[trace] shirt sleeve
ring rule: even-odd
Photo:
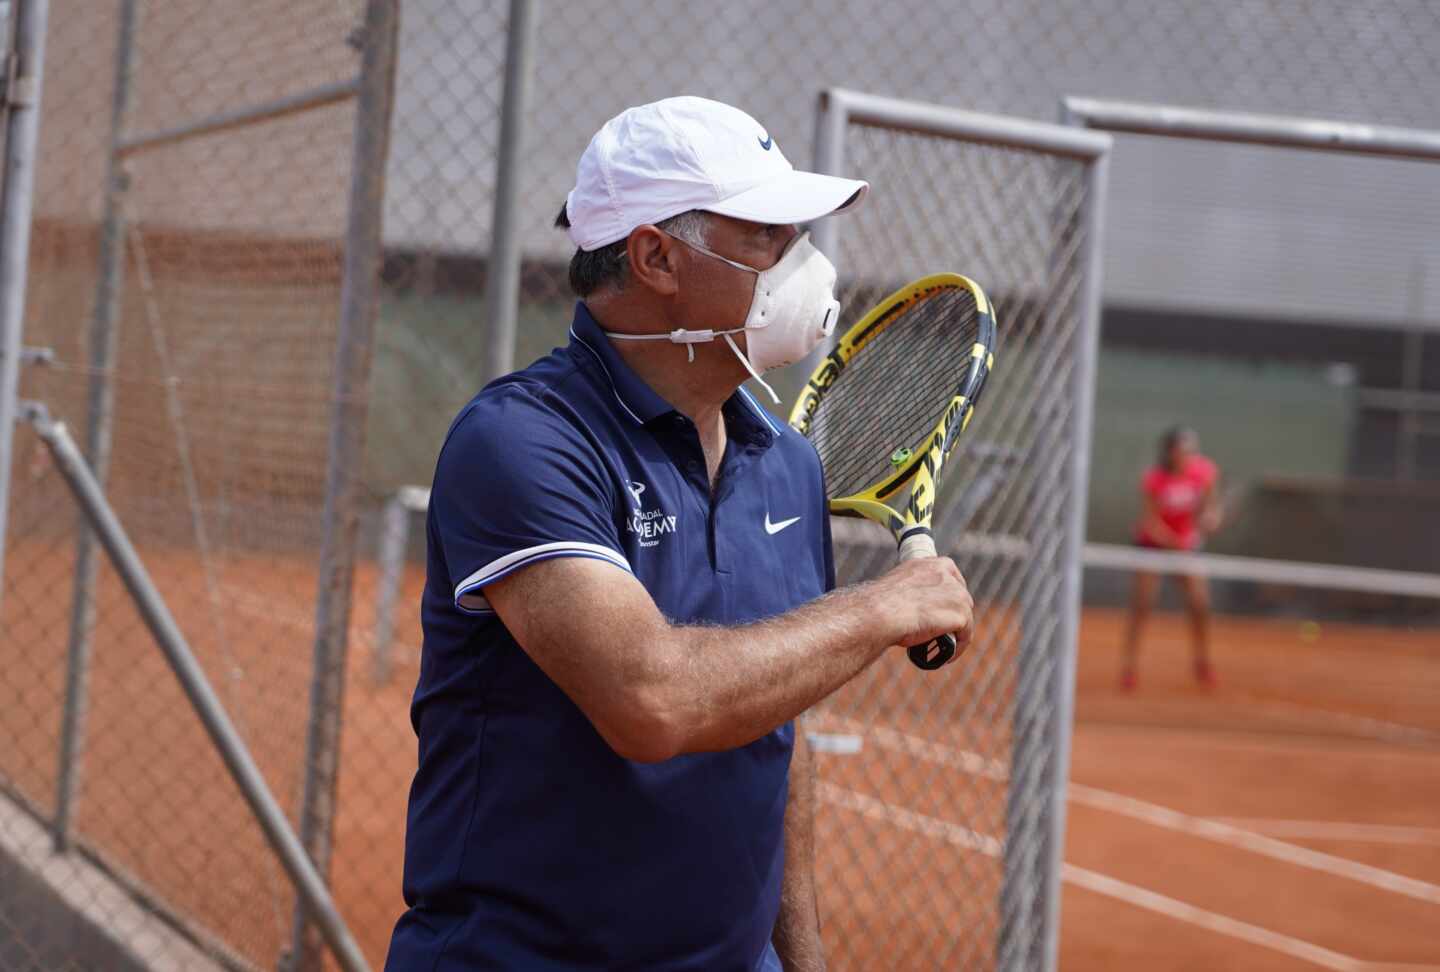
[[[1150,467],[1143,474],[1141,480],[1141,490],[1146,496],[1156,497],[1160,491],[1161,484],[1165,473],[1158,467]]]
[[[440,454],[431,495],[431,510],[457,608],[469,614],[491,614],[483,588],[525,566],[556,557],[583,557],[604,561],[629,571],[630,566],[621,549],[614,513],[616,499],[602,460],[581,429],[521,389],[503,387],[489,391],[457,420]]]
[[[1218,468],[1213,461],[1203,456],[1196,456],[1192,461],[1196,480],[1202,489],[1207,489],[1213,486],[1217,478]]]

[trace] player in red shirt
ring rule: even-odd
[[[1141,490],[1144,511],[1136,529],[1135,541],[1140,547],[1175,550],[1196,550],[1205,536],[1218,528],[1221,516],[1218,489],[1219,472],[1215,463],[1199,453],[1199,442],[1194,430],[1177,426],[1167,431],[1160,441],[1159,462],[1144,473]],[[1215,678],[1209,655],[1209,593],[1205,577],[1179,575],[1192,633],[1195,678],[1204,686],[1213,687]],[[1130,617],[1125,638],[1121,685],[1126,692],[1136,687],[1140,635],[1156,595],[1162,575],[1141,571],[1135,573]]]

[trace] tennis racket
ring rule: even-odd
[[[996,326],[991,306],[978,284],[956,273],[926,275],[889,295],[846,332],[813,373],[791,411],[790,424],[813,442],[825,471],[831,514],[868,518],[889,528],[897,539],[900,561],[937,554],[931,531],[936,494],[944,463],[971,417],[993,363]],[[911,661],[923,670],[936,670],[955,656],[956,642],[951,634],[908,648]]]

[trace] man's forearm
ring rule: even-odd
[[[669,704],[673,723],[680,729],[679,752],[724,750],[748,743],[804,712],[874,662],[890,644],[891,626],[877,616],[877,602],[863,586],[839,590],[776,618],[737,627],[676,626],[670,630],[675,640],[671,647],[677,669],[670,674]]]
[[[825,968],[814,882],[815,771],[810,746],[797,722],[795,746],[789,773],[789,792],[784,821],[785,858],[780,907],[772,940],[785,972],[822,972]]]
[[[749,743],[796,717],[868,666],[890,645],[919,643],[951,630],[963,646],[969,639],[973,605],[955,563],[942,558],[922,558],[898,566],[877,580],[836,591],[775,618],[733,627],[676,625],[665,620],[639,582],[609,565],[572,557],[537,564],[485,588],[488,598],[520,645],[582,710],[617,754],[650,763],[685,753],[731,749]],[[583,612],[555,610],[561,600],[586,607]]]

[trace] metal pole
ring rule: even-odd
[[[1060,914],[1060,886],[1066,818],[1066,790],[1068,785],[1083,574],[1083,564],[1093,431],[1094,398],[1102,311],[1102,289],[1109,155],[1107,151],[1095,157],[1087,166],[1087,186],[1080,220],[1085,255],[1080,328],[1073,403],[1072,476],[1070,486],[1070,520],[1065,540],[1061,627],[1058,644],[1062,653],[1055,670],[1053,731],[1054,775],[1048,791],[1051,802],[1048,856],[1044,869],[1046,911],[1042,970],[1057,969]]]
[[[923,133],[1005,148],[1017,148],[1087,160],[1106,150],[1111,140],[1099,133],[1007,116],[969,111],[947,106],[901,100],[836,88],[828,91],[830,99],[843,103],[847,119],[854,122],[908,132]]]
[[[1057,590],[1061,585],[1050,566],[1063,559],[1063,540],[1052,531],[1038,536],[1028,552],[1024,579],[1016,595],[1020,620],[1011,721],[1011,759],[1007,793],[996,968],[1002,972],[1030,972],[1038,967],[1037,956],[1043,952],[1048,834],[1048,772],[1055,756],[1047,730],[1055,716],[1056,707],[1050,703],[1051,674],[1058,663],[1061,628],[1056,619]],[[1061,455],[1066,442],[1060,422],[1047,422],[1037,425],[1038,438],[1031,450],[1036,455]],[[1036,490],[1037,501],[1042,504],[1036,522],[1049,522],[1062,515],[1066,498],[1061,489]]]
[[[1116,132],[1196,139],[1435,161],[1440,159],[1440,131],[1360,124],[1287,116],[1277,116],[1100,99],[1066,97],[1061,104],[1075,125]]]
[[[408,523],[409,513],[402,495],[398,494],[388,501],[383,512],[379,548],[377,557],[379,570],[377,585],[375,639],[373,650],[373,679],[376,685],[388,684],[391,673],[391,641],[393,633],[393,613],[404,568],[408,536]]]
[[[316,610],[316,628],[300,822],[302,842],[322,876],[329,873],[339,760],[344,681],[362,479],[374,327],[378,309],[382,247],[381,230],[395,68],[398,0],[368,0],[365,17],[360,88],[356,111],[339,326],[336,341],[335,368]],[[297,902],[291,955],[296,968],[319,968],[320,953],[313,932],[307,931],[308,911],[305,900]]]
[[[848,119],[847,103],[843,94],[833,90],[821,91],[818,99],[813,152],[813,165],[816,172],[840,176],[845,175],[844,137]],[[840,265],[837,236],[838,228],[838,217],[831,216],[815,221],[811,227],[812,244],[828,257],[839,271]]]
[[[17,0],[13,15],[16,19],[13,80],[4,94],[6,103],[3,185],[0,189],[0,598],[3,598],[5,554],[14,430],[18,407],[19,374],[30,242],[38,136],[49,0]]]
[[[848,122],[848,113],[845,99],[842,93],[832,89],[820,91],[817,101],[812,159],[813,171],[834,175],[845,175],[845,134]],[[840,272],[842,263],[838,242],[839,217],[831,215],[817,220],[810,225],[811,243],[824,254]],[[788,370],[798,373],[798,384],[805,382],[839,338],[841,332],[838,326],[829,339]]]
[[[1082,553],[1085,567],[1127,571],[1146,570],[1166,574],[1195,574],[1212,579],[1233,580],[1291,587],[1366,592],[1396,596],[1440,599],[1440,573],[1405,571],[1203,553],[1148,550],[1127,545],[1087,543]]]
[[[524,133],[533,63],[535,24],[533,0],[510,0],[504,87],[497,155],[491,247],[487,267],[485,303],[486,325],[482,366],[485,380],[492,380],[513,370],[520,267],[520,240],[518,212]]]
[[[133,0],[121,0],[119,15],[110,137],[111,151],[107,166],[95,302],[89,336],[90,368],[85,457],[102,491],[107,484],[113,419],[114,390],[109,375],[116,358],[121,305],[124,255],[123,197],[128,187],[128,174],[117,151],[130,105],[137,3]],[[82,742],[92,630],[95,618],[94,593],[98,564],[93,534],[83,513],[78,524],[64,707],[62,717],[55,818],[51,835],[56,852],[67,851],[78,786],[79,756]]]
[[[366,972],[368,966],[333,902],[324,883],[289,826],[283,812],[207,678],[100,487],[63,423],[52,420],[42,406],[30,406],[29,419],[51,452],[54,463],[90,521],[142,617],[155,638],[245,800],[311,912],[344,972]]]
[[[1412,483],[1417,477],[1417,454],[1421,428],[1420,417],[1415,409],[1407,407],[1397,416],[1397,478]],[[1412,329],[1403,336],[1401,388],[1409,394],[1422,391],[1425,336],[1420,329]],[[1413,261],[1408,290],[1408,316],[1413,321],[1423,320],[1424,301],[1425,266],[1418,254]]]
[[[264,121],[270,121],[348,100],[358,94],[359,79],[328,84],[246,108],[220,113],[158,131],[127,136],[118,139],[113,150],[117,155],[126,156],[196,137],[248,126]]]

